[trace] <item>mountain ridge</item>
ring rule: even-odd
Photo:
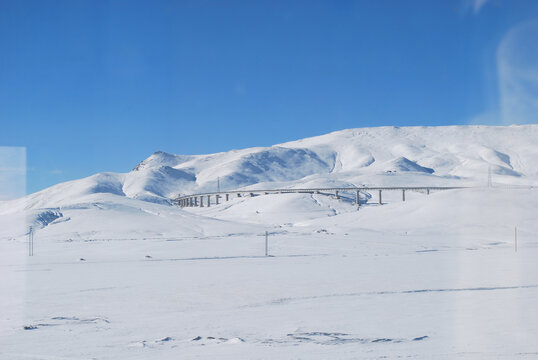
[[[209,191],[217,191],[217,181],[222,191],[259,186],[267,187],[346,186],[357,184],[383,185],[397,181],[401,185],[485,185],[489,171],[495,176],[495,180],[504,184],[535,184],[538,177],[538,147],[535,143],[538,138],[538,125],[485,126],[481,125],[457,125],[438,127],[380,127],[347,129],[266,147],[256,147],[202,155],[177,155],[158,150],[139,163],[129,173],[100,173],[81,179],[61,183],[27,196],[25,208],[51,208],[90,194],[103,193],[163,204],[171,204],[170,199],[181,194]]]

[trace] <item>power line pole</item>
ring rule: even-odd
[[[265,231],[265,256],[268,256],[268,231]]]
[[[32,225],[31,227],[30,225],[28,237],[29,243],[29,256],[33,256],[34,254],[34,233]]]

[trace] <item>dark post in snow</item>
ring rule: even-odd
[[[357,207],[360,207],[360,202],[359,193],[360,193],[358,189],[356,192],[356,203]]]
[[[382,190],[378,190],[379,192],[379,205],[382,205]]]
[[[265,231],[265,256],[268,256],[268,231]]]
[[[405,189],[403,189],[402,192],[402,201],[405,201]]]
[[[33,256],[34,252],[34,233],[33,228],[34,227],[30,226],[29,231],[29,239],[29,256]]]

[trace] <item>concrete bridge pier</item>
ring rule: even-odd
[[[201,207],[205,206],[203,204],[203,196],[200,196],[200,207]]]
[[[229,194],[225,194],[226,201],[229,201]]]
[[[198,199],[196,196],[194,199],[194,206],[197,207],[198,205]]]
[[[340,199],[338,190],[336,190],[335,193],[335,199]]]
[[[430,194],[430,190],[428,187],[426,190],[426,194],[429,195]]]
[[[215,197],[215,202],[217,206],[219,203],[220,194],[219,196],[218,193]]]
[[[405,201],[405,189],[402,189],[402,201]]]
[[[360,193],[357,189],[356,194],[356,206],[359,207],[360,207],[360,200],[359,193]]]
[[[210,199],[210,195],[207,195],[207,207],[210,207],[211,200]]]
[[[382,190],[378,190],[378,193],[379,205],[382,205]]]

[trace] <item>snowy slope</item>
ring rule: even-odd
[[[538,335],[538,241],[538,196],[537,185],[538,125],[498,127],[383,128],[346,130],[267,148],[253,148],[216,154],[182,156],[156,152],[127,174],[103,173],[57,185],[20,199],[0,203],[0,350],[0,359],[170,359],[185,358],[370,359],[387,358],[448,359],[535,358],[538,351],[535,340]],[[169,196],[214,189],[219,176],[222,190],[243,187],[306,187],[376,185],[479,185],[483,187],[425,193],[407,191],[405,203],[400,192],[383,192],[384,205],[377,205],[376,194],[361,193],[362,207],[353,206],[353,194],[342,193],[340,200],[326,194],[277,194],[236,198],[208,208],[181,208],[170,205]],[[28,257],[28,225],[35,228],[35,256]],[[269,257],[264,257],[264,232],[269,233]],[[494,187],[486,187],[489,168]]]
[[[535,359],[537,351],[538,252],[536,211],[538,196],[536,189],[483,188],[410,195],[406,202],[395,201],[382,206],[368,205],[356,211],[348,203],[321,195],[289,194],[242,198],[208,209],[192,208],[184,210],[110,194],[89,194],[87,208],[63,207],[55,210],[72,219],[40,228],[36,234],[36,256],[26,257],[27,246],[22,240],[0,241],[0,308],[0,359],[165,359],[190,358],[367,359],[394,358],[479,359],[506,358]],[[269,230],[269,257],[264,257],[264,230]],[[518,226],[518,252],[514,251],[513,227]]]

